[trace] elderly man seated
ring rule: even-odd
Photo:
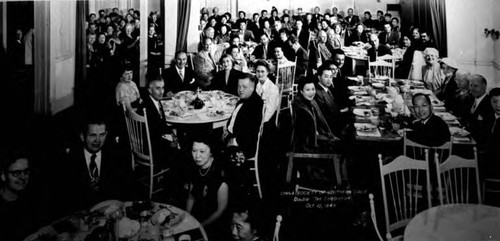
[[[219,62],[223,52],[230,44],[226,43],[215,45],[212,38],[205,37],[203,40],[203,49],[199,51],[194,60],[194,68],[196,73],[201,76],[206,76],[212,74],[212,71],[217,71],[217,63]]]
[[[483,148],[487,138],[489,132],[487,123],[491,122],[494,117],[494,112],[492,107],[488,100],[488,96],[486,91],[487,87],[487,82],[485,78],[481,75],[476,74],[471,76],[469,83],[470,94],[474,97],[466,106],[471,108],[469,110],[462,120],[462,122],[471,133],[478,145],[478,149],[481,151]]]
[[[322,30],[318,32],[318,38],[317,42],[313,42],[310,46],[310,53],[309,58],[310,66],[311,66],[315,69],[319,68],[319,66],[321,66],[323,62],[332,58],[332,52],[334,51],[333,46],[327,44],[327,35],[325,31]]]
[[[450,141],[450,133],[448,125],[439,117],[433,114],[433,110],[431,102],[429,96],[421,93],[413,95],[412,101],[414,113],[414,120],[410,122],[407,127],[413,130],[413,131],[407,133],[407,138],[420,144],[428,146],[440,146],[446,142]]]
[[[377,34],[370,34],[370,46],[371,46],[368,50],[368,55],[370,59],[372,62],[377,60],[377,56],[378,57],[386,55],[392,55],[390,48],[385,45],[381,45]]]

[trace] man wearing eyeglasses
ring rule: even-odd
[[[27,197],[26,192],[28,185],[30,182],[30,167],[28,159],[25,154],[17,153],[8,153],[7,156],[3,156],[3,160],[0,167],[1,188],[0,189],[0,240],[20,240],[34,231],[36,219],[36,215],[34,206],[32,200]]]

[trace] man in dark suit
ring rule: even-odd
[[[255,41],[255,37],[253,32],[252,31],[247,29],[247,25],[246,22],[240,22],[239,27],[239,29],[238,34],[244,38],[240,40],[246,42],[250,41],[254,42]]]
[[[296,63],[296,73],[295,75],[297,80],[299,76],[305,76],[309,63],[309,57],[307,51],[302,47],[298,41],[298,39],[293,35],[291,35],[289,39],[289,43],[295,53]]]
[[[392,31],[392,27],[390,23],[385,23],[384,26],[384,31],[379,34],[379,40],[381,45],[384,45],[390,48],[396,48],[399,46],[400,38],[400,33],[396,31]]]
[[[318,33],[318,40],[316,41],[312,41],[311,46],[310,44],[309,65],[310,69],[308,70],[316,69],[320,66],[326,61],[332,58],[333,46],[330,45],[327,41],[327,35],[325,31],[321,30]]]
[[[492,130],[488,130],[487,123],[492,123],[492,119],[494,118],[494,112],[490,103],[489,104],[487,93],[486,94],[487,83],[486,79],[480,75],[476,74],[471,76],[469,83],[470,94],[475,98],[469,102],[472,102],[467,104],[470,108],[470,111],[464,118],[466,128],[470,131],[478,145],[478,148],[480,152],[484,149],[484,145],[487,139],[488,133]]]
[[[297,37],[300,44],[304,49],[308,49],[309,45],[310,32],[309,32],[308,28],[304,27],[303,24],[303,20],[301,19],[297,19],[296,23],[296,27],[292,30],[292,34],[293,34]]]
[[[368,50],[369,61],[373,62],[376,61],[377,57],[383,56],[386,55],[392,55],[390,48],[385,45],[381,45],[378,37],[377,34],[371,34],[370,37],[370,42],[371,48],[369,49]]]
[[[256,80],[253,75],[245,73],[238,80],[238,91],[240,99],[235,108],[232,115],[228,121],[226,133],[224,135],[226,142],[229,146],[234,145],[238,146],[247,159],[248,158],[254,157],[256,150],[257,138],[261,122],[263,117],[262,115],[263,101],[261,97],[255,92]]]
[[[172,156],[176,153],[177,141],[174,136],[170,127],[168,127],[165,118],[165,110],[160,102],[164,95],[164,88],[165,84],[163,80],[160,76],[148,75],[148,86],[147,91],[142,93],[142,97],[143,103],[142,108],[146,111],[154,160],[155,162],[164,167],[170,167],[171,165]],[[143,109],[138,112],[142,113]]]
[[[419,93],[413,96],[412,101],[416,119],[408,127],[414,131],[408,133],[407,138],[421,144],[428,146],[439,146],[449,141],[451,136],[448,125],[439,117],[433,114],[433,111],[430,99],[427,95]]]
[[[261,27],[261,29],[263,25],[264,27],[264,21],[269,20],[267,14],[268,16],[268,11],[266,10],[262,10],[261,13],[261,15],[259,19],[259,24]]]
[[[253,32],[255,37],[257,37],[258,38],[261,34],[261,26],[259,22],[259,13],[254,13],[252,19],[252,21],[247,21],[247,29]]]
[[[274,52],[273,54],[274,48],[270,42],[269,37],[267,34],[263,33],[260,37],[260,41],[261,43],[257,46],[256,46],[254,51],[253,51],[252,55],[254,55],[256,59],[270,59],[274,57]]]
[[[66,166],[63,172],[66,177],[63,184],[68,195],[64,198],[69,198],[67,203],[71,203],[70,210],[78,210],[90,207],[98,202],[110,199],[114,199],[125,200],[130,198],[131,182],[130,178],[131,170],[131,163],[124,160],[128,159],[119,156],[114,147],[112,142],[106,142],[106,138],[108,133],[107,126],[103,118],[97,115],[86,118],[82,126],[80,136],[81,144],[71,149],[68,155]]]
[[[238,79],[242,74],[242,72],[237,70],[233,68],[234,66],[234,61],[231,55],[226,54],[222,56],[221,60],[223,69],[215,74],[211,84],[210,89],[215,90],[221,90],[227,93],[230,93],[234,95],[238,95]]]
[[[344,18],[346,19],[344,19],[347,24],[348,27],[351,28],[353,27],[360,22],[359,16],[355,15],[353,15],[353,9],[351,8],[349,8],[347,12],[348,14],[349,15]]]
[[[323,19],[323,15],[320,14],[320,9],[317,5],[314,9],[314,11],[312,17],[313,17],[312,20],[313,24],[315,25]]]
[[[186,67],[187,63],[187,54],[183,51],[178,51],[175,56],[175,65],[167,69],[163,72],[162,76],[165,81],[165,88],[167,93],[167,97],[173,96],[173,94],[183,90],[195,90],[198,86],[195,80],[195,74],[193,70]]]
[[[333,73],[329,66],[323,65],[318,69],[317,78],[318,80],[315,84],[316,88],[316,92],[315,99],[329,126],[335,136],[340,137],[341,131],[344,126],[341,120],[340,106],[335,96],[333,83],[332,81],[333,77]]]

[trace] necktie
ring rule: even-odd
[[[263,59],[267,59],[267,47],[265,44],[263,47]]]
[[[183,70],[179,70],[179,75],[182,81],[184,81],[184,77]]]
[[[215,60],[213,58],[211,53],[209,51],[208,55],[211,61],[214,68],[216,67]]]
[[[158,101],[158,106],[159,106],[158,108],[160,116],[160,117],[163,121],[165,118],[165,113],[163,108],[162,105],[161,101]]]
[[[471,109],[471,114],[473,114],[474,113],[477,106],[477,101],[475,100]]]
[[[97,179],[99,175],[98,170],[98,168],[95,160],[97,156],[95,153],[93,154],[92,154],[90,159],[89,168],[92,180],[93,180]]]
[[[230,71],[226,71],[225,74],[225,85],[227,86],[230,73]]]

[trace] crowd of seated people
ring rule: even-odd
[[[95,95],[95,89],[99,89],[99,93],[105,96],[116,87],[116,77],[122,74],[118,70],[125,64],[133,67],[134,82],[138,80],[139,56],[140,14],[138,10],[130,9],[124,13],[117,8],[104,10],[104,9],[99,10],[98,16],[94,13],[89,14],[86,24],[87,45],[86,54],[87,58],[86,63],[88,79],[90,83],[89,89],[93,89]],[[162,28],[159,13],[153,10],[147,19],[148,23],[147,27],[148,43],[148,63],[151,68],[158,68],[163,67],[162,60]]]
[[[380,11],[373,20],[369,11],[362,20],[351,7],[343,17],[334,6],[331,13],[321,14],[318,6],[312,13],[299,13],[290,17],[286,10],[280,18],[278,9],[252,14],[252,19],[246,19],[246,12],[239,12],[236,22],[228,12],[219,16],[218,7],[210,13],[206,7],[202,9],[200,21],[202,29],[199,51],[193,59],[193,68],[187,66],[188,53],[181,50],[176,52],[173,64],[162,72],[149,71],[144,89],[139,88],[132,65],[137,52],[139,11],[132,11],[122,18],[117,8],[107,15],[100,11],[98,20],[92,13],[89,19],[88,37],[89,65],[90,71],[109,61],[114,62],[119,79],[114,85],[116,105],[141,114],[147,113],[155,162],[161,167],[172,169],[175,177],[168,177],[165,186],[170,190],[177,190],[156,199],[180,205],[193,215],[204,227],[210,239],[227,240],[232,235],[234,240],[259,240],[265,237],[260,226],[259,213],[240,205],[256,198],[245,162],[256,155],[258,135],[263,122],[265,132],[281,128],[274,125],[281,95],[273,73],[274,67],[291,62],[297,62],[296,79],[297,91],[292,102],[294,141],[292,151],[311,153],[340,153],[347,157],[352,155],[354,132],[348,86],[358,84],[347,78],[355,74],[346,64],[346,55],[341,47],[356,45],[366,49],[371,60],[390,53],[396,48],[402,49],[404,58],[398,65],[398,75],[407,77],[412,67],[413,53],[421,50],[425,59],[421,79],[474,136],[486,167],[485,174],[491,176],[499,175],[493,169],[498,166],[498,153],[500,105],[500,95],[497,87],[487,93],[487,80],[482,76],[461,70],[455,61],[449,58],[439,59],[439,52],[429,38],[429,32],[415,28],[403,33],[398,19]],[[116,128],[126,128],[115,122],[107,122],[99,116],[89,115],[83,121],[78,136],[80,141],[68,151],[62,166],[66,171],[64,177],[68,181],[60,184],[65,195],[60,201],[72,204],[66,213],[91,207],[100,201],[108,199],[132,200],[141,198],[128,161],[128,150],[120,153],[109,131]],[[188,145],[180,145],[171,127],[167,123],[161,99],[171,98],[180,91],[200,89],[207,90],[220,90],[240,97],[221,136],[197,132],[187,140]],[[2,215],[12,216],[14,211],[32,207],[27,201],[30,179],[30,159],[23,155],[6,159],[1,165],[0,211]],[[401,124],[414,130],[408,137],[425,145],[438,146],[450,139],[450,132],[445,122],[433,112],[431,101],[427,95],[417,94],[411,98],[415,113]],[[148,34],[161,40],[161,25],[157,13],[151,12]],[[266,168],[263,186],[270,185],[271,176],[279,176],[274,171],[274,158],[264,156]],[[30,233],[38,223],[24,226],[26,230],[12,230],[16,238]],[[269,140],[263,140],[263,153],[284,144]],[[156,58],[159,48],[153,48],[150,57]],[[23,222],[24,212],[12,224]],[[280,156],[274,152],[272,157]]]

